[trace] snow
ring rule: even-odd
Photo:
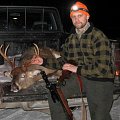
[[[44,112],[40,112],[40,110],[28,111],[24,111],[24,110],[20,108],[15,108],[17,109],[0,109],[0,120],[51,120],[51,118],[49,112],[48,113]],[[120,120],[120,96],[119,99],[114,101],[113,107],[112,107],[111,111],[111,115],[113,120]],[[77,119],[75,120],[80,120],[80,112],[81,112],[79,107],[77,108],[73,111],[74,117]],[[87,116],[88,120],[92,120],[90,118],[88,107],[87,109],[87,114],[88,112]]]

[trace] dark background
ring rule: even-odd
[[[102,30],[110,39],[116,39],[120,41],[120,5],[118,0],[113,1],[103,0],[81,0],[81,2],[85,3],[87,5],[91,15],[90,20],[94,25],[95,26]],[[18,6],[16,5],[25,6],[50,6],[57,7],[60,13],[60,14],[65,31],[69,32],[72,26],[72,24],[69,15],[69,10],[71,6],[76,0],[0,0],[0,5],[12,5]]]

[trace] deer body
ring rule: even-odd
[[[33,57],[34,56],[39,56],[43,58],[55,58],[52,53],[51,49],[48,48],[44,49],[45,48],[39,49],[38,46],[35,44],[33,45],[36,46],[26,51],[21,58],[20,62],[18,67],[16,67],[14,61],[10,61],[7,56],[6,54],[7,52],[8,46],[4,53],[2,51],[2,45],[0,48],[0,53],[4,58],[4,59],[8,61],[8,62],[11,66],[12,67],[11,74],[12,78],[11,87],[11,91],[16,92],[20,91],[18,90],[26,89],[35,83],[36,81],[41,80],[42,80],[42,77],[40,73],[41,71],[45,71],[45,73],[49,76],[54,75],[59,77],[61,74],[61,70],[51,69],[45,67],[38,64],[31,64],[31,60]]]

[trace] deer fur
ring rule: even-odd
[[[11,61],[10,62],[6,54],[7,52],[7,51],[6,49],[4,54],[1,49],[3,48],[1,46],[0,53],[4,58],[4,59],[8,61],[8,64],[9,62],[11,66],[12,66],[11,74],[12,78],[11,87],[11,91],[16,92],[20,91],[18,90],[26,89],[35,83],[36,81],[41,80],[42,80],[42,77],[40,73],[41,71],[45,71],[45,73],[49,76],[55,75],[55,76],[59,77],[61,75],[62,71],[60,70],[53,69],[47,68],[43,66],[36,64],[37,65],[31,64],[31,59],[32,59],[34,55],[38,55],[43,58],[52,58],[56,59],[53,55],[52,53],[53,51],[59,54],[60,53],[55,51],[48,48],[37,48],[39,47],[35,44],[34,43],[35,47],[32,47],[24,52],[24,53],[21,57],[20,61],[17,67],[12,67],[14,66],[15,66],[13,61],[13,64]]]

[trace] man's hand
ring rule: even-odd
[[[77,71],[78,66],[77,68],[77,66],[67,63],[63,65],[62,69],[65,70],[72,71],[70,72],[76,73]]]
[[[35,54],[31,60],[31,64],[37,64],[42,65],[43,63],[43,58],[39,57],[41,56],[36,55]]]

